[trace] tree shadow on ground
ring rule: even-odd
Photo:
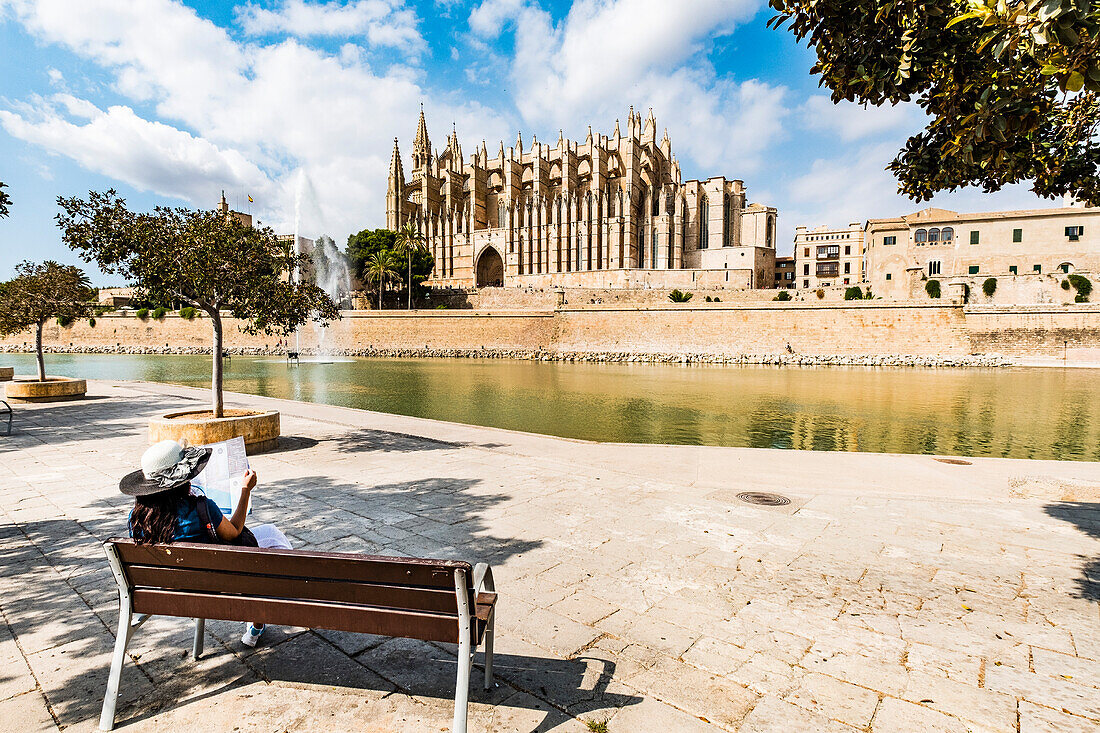
[[[146,425],[134,422],[135,415],[153,415],[179,408],[179,398],[154,396],[128,396],[124,398],[87,398],[77,401],[12,405],[13,413],[12,434],[0,441],[0,452],[43,443],[70,445],[88,441],[96,441],[123,435],[138,435],[144,431]]]
[[[352,453],[373,451],[388,452],[410,452],[440,450],[451,450],[470,447],[484,448],[489,449],[503,446],[499,443],[479,443],[447,441],[395,432],[372,429],[357,429],[329,439],[340,452]]]
[[[1044,506],[1044,510],[1049,516],[1075,525],[1079,530],[1092,537],[1100,538],[1100,503],[1064,501]],[[1076,580],[1078,588],[1077,597],[1094,601],[1100,601],[1100,556],[1090,559],[1084,558],[1081,577]]]
[[[543,546],[542,540],[496,536],[486,517],[511,498],[506,492],[485,490],[480,479],[445,477],[435,477],[377,484],[341,482],[324,476],[308,476],[276,482],[269,493],[259,493],[251,523],[271,522],[312,549],[462,560],[495,564]]]

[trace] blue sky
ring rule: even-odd
[[[630,108],[655,111],[659,128],[667,127],[686,178],[720,175],[745,180],[750,200],[779,208],[781,252],[788,252],[795,225],[838,225],[922,208],[896,194],[896,183],[883,169],[907,137],[922,127],[922,113],[913,106],[882,109],[832,105],[809,72],[814,56],[787,34],[764,27],[772,12],[759,0],[482,0],[401,0],[209,2],[174,0],[0,0],[0,175],[14,201],[11,217],[0,221],[0,278],[7,278],[21,259],[79,261],[61,244],[54,222],[56,197],[115,187],[137,209],[159,204],[212,207],[223,189],[236,207],[246,209],[279,230],[346,239],[348,233],[385,224],[384,195],[392,139],[398,136],[407,167],[419,104],[424,102],[433,144],[440,146],[454,124],[467,155],[484,139],[492,153],[517,137],[555,142],[560,128],[573,139],[584,139],[588,124],[608,133]],[[932,204],[963,211],[1058,205],[1016,187],[991,196],[972,190],[937,197]],[[114,281],[92,270],[93,281],[101,286]]]

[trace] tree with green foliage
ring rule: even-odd
[[[383,306],[383,296],[387,282],[394,282],[399,280],[400,276],[397,270],[398,265],[392,252],[379,251],[370,255],[364,267],[364,279],[367,284],[376,283],[378,288],[378,295],[379,311]]]
[[[844,300],[856,300],[863,299],[863,290],[858,286],[846,287],[844,294]]]
[[[925,288],[926,292],[930,298],[937,299],[941,298],[941,287],[939,281],[933,279],[926,282]]]
[[[428,251],[423,237],[413,222],[408,220],[397,232],[395,239],[395,246],[397,254],[404,255],[407,259],[407,265],[408,309],[411,310],[412,296],[413,289],[412,260],[414,253]]]
[[[366,273],[367,263],[372,254],[384,253],[394,260],[407,260],[408,256],[399,251],[396,232],[386,229],[366,230],[349,236],[345,252],[350,268],[356,279],[365,284],[367,283]],[[414,287],[423,282],[430,276],[435,266],[434,256],[425,248],[413,250],[411,254],[411,280]]]
[[[38,382],[46,380],[42,339],[43,327],[48,320],[56,317],[60,323],[71,323],[73,319],[83,317],[93,312],[95,307],[90,303],[92,293],[87,276],[80,268],[51,261],[39,264],[25,261],[16,266],[16,278],[0,286],[0,336],[15,333],[34,327]]]
[[[11,204],[11,200],[8,194],[3,190],[7,185],[0,181],[0,218],[4,218],[8,217]]]
[[[790,293],[786,290],[782,290],[772,299],[775,301],[790,301],[791,297]]]
[[[1087,277],[1077,274],[1071,274],[1067,276],[1067,280],[1076,291],[1075,302],[1088,302],[1092,289],[1092,283]]]
[[[155,303],[181,302],[204,311],[212,321],[212,416],[223,417],[223,312],[243,321],[246,332],[287,335],[310,320],[326,322],[340,318],[338,308],[312,280],[296,281],[291,275],[308,262],[307,256],[293,252],[291,242],[280,241],[269,227],[252,227],[219,212],[157,206],[152,213],[131,212],[113,189],[104,193],[90,192],[87,199],[58,197],[61,213],[56,216],[65,243],[88,262],[95,262],[103,272],[119,274],[136,287],[138,297]]]
[[[811,70],[832,93],[831,100],[876,105],[916,102],[931,118],[924,131],[911,137],[888,167],[899,180],[899,190],[915,200],[927,200],[937,192],[974,184],[991,193],[1010,183],[1029,181],[1034,192],[1047,198],[1070,194],[1084,201],[1100,202],[1100,3],[1091,0],[907,0],[769,0],[778,14],[768,22],[776,28],[785,27],[816,51],[817,61]]]
[[[983,282],[982,289],[984,294],[988,297],[992,297],[996,291],[997,287],[997,278],[990,277]]]

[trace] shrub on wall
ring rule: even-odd
[[[669,293],[668,298],[671,302],[678,303],[686,303],[693,297],[693,293],[687,293],[683,292],[678,289],[674,289]]]
[[[825,292],[823,288],[819,288],[816,290],[816,294],[819,299],[823,299],[825,296]]]
[[[96,320],[93,316],[88,319],[88,323],[89,327],[93,327],[94,328],[96,324]]]
[[[138,318],[144,320],[148,318],[149,314],[149,308],[144,307],[137,310],[135,314]]]
[[[57,323],[62,327],[67,327],[71,326],[74,320],[71,316],[59,316],[57,319]]]
[[[1077,292],[1075,298],[1075,302],[1088,302],[1088,298],[1091,293],[1092,287],[1091,281],[1086,277],[1076,274],[1070,274],[1067,279]]]
[[[188,320],[192,320],[196,315],[196,309],[190,306],[186,306],[181,308],[179,312],[180,317]]]
[[[1071,286],[1069,282],[1069,281],[1065,279],[1061,281],[1061,288],[1064,290],[1070,290]]]
[[[157,307],[153,312],[153,318],[158,320],[164,318],[168,311],[165,307]]]
[[[941,293],[940,282],[937,280],[929,280],[926,284],[925,289],[930,298],[937,299],[941,297]]]
[[[785,290],[783,290],[776,295],[773,299],[775,301],[791,301],[791,296],[789,292]]]
[[[997,289],[997,282],[996,278],[989,277],[985,280],[982,286],[983,293],[988,297],[992,297]]]
[[[844,295],[844,300],[856,300],[863,299],[863,293],[860,287],[856,286],[846,288]]]

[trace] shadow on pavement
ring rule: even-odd
[[[1080,502],[1060,502],[1044,506],[1044,511],[1051,517],[1073,524],[1081,531],[1092,537],[1100,538],[1100,503]],[[1078,587],[1077,597],[1100,602],[1100,557],[1084,558],[1081,577],[1076,580]]]
[[[475,443],[446,441],[394,432],[372,429],[358,429],[330,439],[339,451],[351,453],[371,451],[398,452],[409,452],[439,450],[450,450],[469,447],[488,448],[502,447],[500,443]]]

